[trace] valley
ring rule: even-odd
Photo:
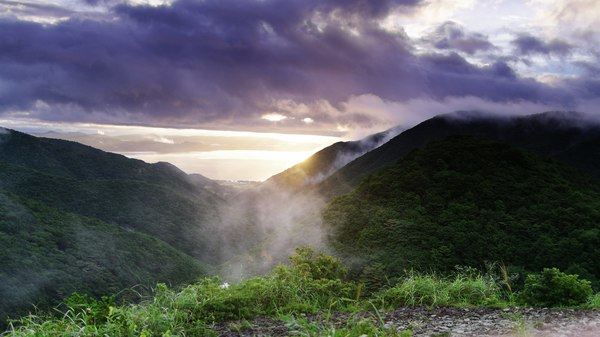
[[[0,133],[0,292],[3,298],[0,313],[4,326],[12,319],[23,317],[13,335],[27,335],[26,328],[41,323],[26,315],[35,308],[52,323],[52,311],[74,292],[92,296],[69,306],[76,315],[78,308],[92,308],[96,316],[83,319],[87,327],[125,332],[125,322],[135,322],[143,316],[157,318],[151,311],[164,309],[171,317],[154,325],[141,325],[126,334],[149,334],[210,335],[210,325],[231,319],[250,320],[257,316],[296,317],[331,310],[343,312],[375,312],[422,305],[445,306],[507,307],[539,303],[525,297],[529,277],[551,267],[576,277],[586,295],[566,306],[597,309],[600,270],[596,262],[600,245],[600,125],[580,113],[552,112],[516,117],[494,116],[476,112],[459,112],[438,116],[407,130],[396,128],[355,141],[332,144],[301,163],[261,183],[216,182],[197,174],[189,175],[168,163],[149,164],[72,142],[36,137],[10,130]],[[393,291],[420,274],[442,283],[458,275],[475,284],[480,277],[490,288],[476,299],[454,298],[450,289],[447,302],[407,302]],[[69,328],[57,320],[56,331]],[[369,329],[384,329],[376,320]],[[189,331],[196,323],[207,328]],[[113,295],[108,303],[98,300]]]

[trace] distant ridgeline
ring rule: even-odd
[[[239,266],[254,262],[258,271],[266,270],[289,254],[295,245],[321,241],[322,233],[328,233],[327,243],[351,264],[353,278],[367,278],[377,274],[393,278],[411,269],[446,272],[459,265],[483,268],[487,262],[505,263],[511,270],[538,271],[543,267],[558,267],[594,281],[597,287],[600,273],[600,153],[600,128],[580,114],[554,112],[522,117],[491,117],[469,111],[432,118],[399,134],[397,128],[353,142],[339,142],[242,194],[199,175],[188,175],[168,163],[149,164],[68,141],[39,138],[0,128],[0,322],[30,310],[33,303],[45,309],[75,291],[96,296],[115,293],[136,285],[152,286],[159,282],[178,284],[206,275],[224,265]]]

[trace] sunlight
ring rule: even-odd
[[[262,181],[304,160],[317,151],[342,139],[337,137],[302,134],[288,134],[242,131],[210,130],[188,128],[184,129],[140,126],[113,125],[89,123],[61,123],[22,118],[18,119],[0,119],[0,125],[13,129],[45,137],[67,139],[151,163],[162,161],[171,163],[188,173],[198,173],[213,179],[226,180],[249,180]]]
[[[213,151],[199,152],[167,153],[143,152],[130,152],[120,153],[128,157],[139,159],[149,163],[164,161],[171,163],[188,173],[199,173],[209,178],[217,180],[238,180],[263,181],[306,159],[316,151],[272,151],[250,150]]]
[[[260,118],[271,122],[279,122],[289,118],[288,117],[281,114],[275,113],[271,113],[263,115]]]

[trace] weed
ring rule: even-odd
[[[471,275],[457,274],[452,278],[445,278],[434,275],[421,275],[411,272],[407,277],[403,279],[395,286],[385,291],[380,295],[383,302],[390,308],[421,305],[432,306],[501,306],[502,302],[501,296],[499,288],[493,280],[480,274]]]
[[[596,293],[588,298],[588,299],[585,306],[590,309],[600,309],[600,293]]]

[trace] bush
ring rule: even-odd
[[[305,277],[311,278],[316,280],[321,279],[330,279],[328,280],[343,279],[346,275],[349,269],[338,259],[321,252],[315,253],[311,247],[307,246],[303,246],[295,249],[295,254],[289,257],[292,265],[292,269],[296,271]]]
[[[575,306],[586,302],[592,294],[591,282],[579,279],[579,275],[569,275],[561,272],[556,268],[545,268],[541,273],[528,275],[525,283],[525,287],[521,295],[522,301],[528,305],[544,307],[567,306]]]

